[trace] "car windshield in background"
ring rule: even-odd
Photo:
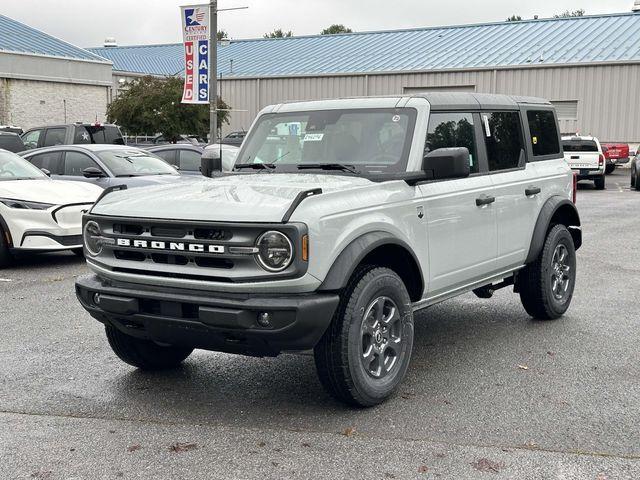
[[[272,170],[280,169],[289,171],[330,169],[336,171],[342,169],[337,167],[345,165],[356,167],[345,171],[356,171],[364,173],[375,173],[405,171],[417,112],[410,108],[396,109],[378,109],[336,110],[294,113],[267,114],[260,118],[235,165],[268,164],[273,166]]]
[[[176,170],[158,157],[149,153],[138,150],[122,150],[108,150],[96,152],[96,154],[109,170],[117,177],[127,177],[151,175],[179,175]]]
[[[34,179],[44,179],[48,178],[42,171],[21,157],[13,153],[0,151],[0,181],[4,181]]]
[[[598,147],[595,141],[589,140],[564,140],[562,141],[564,151],[569,152],[598,152]]]

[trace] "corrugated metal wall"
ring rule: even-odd
[[[248,128],[260,109],[267,105],[288,101],[371,95],[402,94],[407,89],[454,86],[473,86],[476,92],[538,96],[554,101],[578,101],[578,120],[561,120],[561,131],[568,133],[577,132],[596,135],[604,141],[640,142],[640,64],[492,70],[374,75],[252,79],[244,80],[223,80],[222,95],[233,108],[248,111],[233,113],[231,126],[226,126],[225,131]]]

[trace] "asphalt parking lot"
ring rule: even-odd
[[[628,171],[619,171],[607,178],[607,191],[597,191],[587,184],[578,191],[578,204],[584,227],[584,245],[578,255],[578,282],[572,307],[564,318],[555,322],[531,322],[512,291],[501,290],[489,301],[467,295],[432,308],[417,316],[413,362],[397,397],[371,410],[348,409],[328,398],[316,378],[312,357],[287,355],[272,359],[256,359],[196,351],[181,368],[168,373],[141,373],[120,362],[109,349],[102,328],[75,302],[74,278],[87,272],[83,262],[69,253],[25,258],[16,266],[0,272],[0,479],[231,478],[399,478],[640,479],[640,320],[638,304],[640,289],[640,257],[638,253],[640,193],[629,190]]]

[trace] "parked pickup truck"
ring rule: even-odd
[[[601,145],[597,138],[589,136],[574,136],[572,137],[563,137],[562,142],[565,160],[574,172],[576,172],[578,180],[593,180],[596,189],[601,190],[605,189],[605,176],[606,172],[605,157]]]
[[[630,158],[630,152],[629,145],[620,143],[603,143],[602,146],[603,150],[606,149],[605,155],[606,163],[606,174],[610,174],[615,170],[616,166],[627,164]]]
[[[122,361],[142,369],[164,369],[178,366],[195,348],[258,356],[313,350],[318,374],[324,387],[340,401],[365,407],[380,403],[395,391],[409,367],[414,337],[414,312],[472,290],[479,298],[490,298],[497,289],[513,286],[530,317],[548,320],[560,318],[571,304],[576,275],[576,251],[582,243],[579,214],[574,204],[574,177],[563,157],[554,106],[543,99],[441,92],[422,95],[316,101],[269,106],[260,113],[240,149],[233,172],[223,173],[220,159],[211,158],[217,174],[187,183],[106,192],[84,218],[85,255],[92,274],[76,280],[76,294],[83,308],[104,325],[109,344]]]

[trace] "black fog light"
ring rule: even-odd
[[[266,328],[271,327],[271,314],[266,312],[263,312],[258,315],[257,321],[259,325]]]

